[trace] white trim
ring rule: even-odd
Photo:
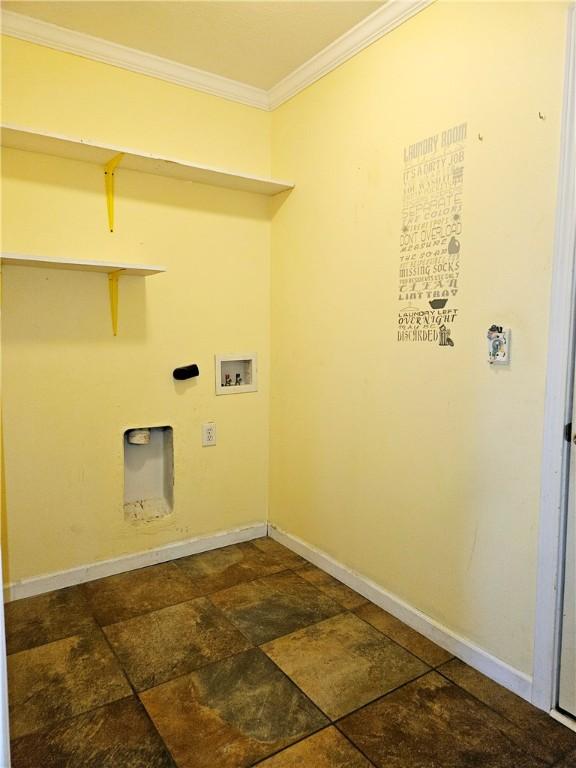
[[[352,570],[315,547],[269,523],[268,528],[269,536],[336,578],[423,635],[492,679],[525,699],[529,700],[531,695],[531,678],[527,675],[487,652],[468,639],[457,634],[356,571]]]
[[[0,765],[10,768],[10,730],[9,717],[8,694],[7,655],[5,633],[4,605],[0,604]],[[1,572],[3,554],[0,549],[0,570]]]
[[[384,6],[371,14],[275,85],[269,91],[103,39],[52,24],[33,17],[9,11],[2,11],[2,33],[6,35],[153,77],[216,96],[268,111],[274,109],[391,31],[434,2],[436,0],[390,0]]]
[[[269,98],[265,90],[151,54],[83,33],[68,29],[25,15],[9,11],[2,11],[2,33],[6,35],[146,75],[199,91],[265,110],[269,110]]]
[[[572,730],[576,732],[576,721],[572,718],[565,715],[557,710],[552,710],[550,713],[551,717],[560,723]]]
[[[569,450],[563,435],[564,427],[570,420],[573,387],[574,353],[575,268],[574,259],[576,220],[576,187],[575,180],[576,158],[576,40],[576,7],[571,5],[568,17],[561,155],[560,159],[554,256],[550,310],[541,484],[537,597],[535,625],[532,703],[548,712],[556,706],[559,646],[565,518]]]
[[[371,14],[322,50],[275,85],[268,91],[270,109],[273,110],[313,83],[321,78],[376,41],[396,28],[433,3],[436,0],[391,0],[381,8]]]
[[[181,557],[263,537],[267,534],[267,523],[255,523],[247,526],[170,544],[156,549],[144,551],[67,570],[12,583],[4,588],[4,600],[10,601],[32,596],[152,565],[167,562]]]

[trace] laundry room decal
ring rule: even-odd
[[[400,342],[428,342],[444,347],[454,347],[453,328],[458,315],[457,302],[463,241],[463,221],[462,216],[464,167],[467,124],[462,123],[403,147],[403,197],[398,288],[398,299],[401,305],[398,314],[397,337]]]

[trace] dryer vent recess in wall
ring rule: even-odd
[[[145,524],[170,515],[173,511],[174,476],[173,471],[173,430],[169,425],[160,427],[142,427],[125,430],[124,439],[124,520],[132,524]]]

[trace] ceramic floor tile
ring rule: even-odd
[[[174,562],[192,581],[196,596],[201,596],[225,589],[231,586],[285,570],[286,566],[277,560],[269,556],[252,542],[247,542],[242,544],[234,545],[178,559]]]
[[[508,737],[514,727],[506,720],[435,672],[431,673],[395,691],[340,721],[339,728],[380,768],[545,768],[545,764],[525,752]]]
[[[297,570],[297,574],[304,579],[335,600],[345,608],[351,610],[369,602],[362,596],[322,570],[312,565],[307,565]]]
[[[13,742],[11,746],[12,768],[176,768],[173,761],[139,701],[134,698],[127,698],[71,719],[52,728],[23,737]]]
[[[381,633],[352,614],[347,613],[332,618],[266,644],[262,648],[289,677],[332,719],[336,719],[426,672],[428,668],[424,663],[385,637]]]
[[[136,690],[150,688],[177,676],[190,672],[208,663],[216,661],[249,648],[251,644],[238,630],[234,629],[206,597],[193,600],[140,616],[130,620],[105,627],[104,631],[123,667]]]
[[[285,572],[262,579],[239,585],[210,596],[215,605],[220,608],[229,620],[237,627],[255,644],[262,643],[342,612],[342,607],[293,572]]]
[[[75,636],[14,654],[8,657],[8,676],[11,738],[16,738],[44,728],[51,724],[130,695],[132,691],[112,652],[101,635],[92,634],[88,636]]]
[[[567,728],[527,702],[470,667],[460,660],[455,659],[439,667],[439,672],[523,730],[520,737],[524,748],[529,749],[534,755],[551,763],[560,759],[570,752],[576,749],[576,733]]]
[[[453,655],[448,652],[374,604],[370,603],[354,611],[358,616],[369,623],[384,634],[405,648],[431,666],[435,667],[451,659]]]
[[[180,768],[244,768],[319,729],[327,724],[326,718],[311,703],[259,649],[253,649],[203,668],[140,694],[144,705]]]
[[[558,762],[554,768],[576,768],[576,752],[574,752],[559,763]]]
[[[5,616],[7,651],[10,654],[48,643],[59,639],[92,631],[95,627],[95,623],[81,590],[76,586],[33,597],[10,602],[5,605]]]
[[[330,727],[269,758],[258,764],[258,768],[372,768],[372,764],[334,727]]]
[[[299,568],[308,564],[306,560],[289,549],[285,547],[270,537],[263,537],[250,542],[272,559],[279,562],[286,568]]]
[[[180,569],[172,563],[165,563],[120,574],[84,584],[83,589],[94,614],[101,625],[105,625],[126,620],[138,615],[191,599],[197,596],[193,586]]]

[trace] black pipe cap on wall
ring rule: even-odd
[[[180,367],[174,369],[173,374],[174,379],[179,380],[184,380],[200,376],[199,375],[199,369],[197,364],[191,364],[191,365]]]

